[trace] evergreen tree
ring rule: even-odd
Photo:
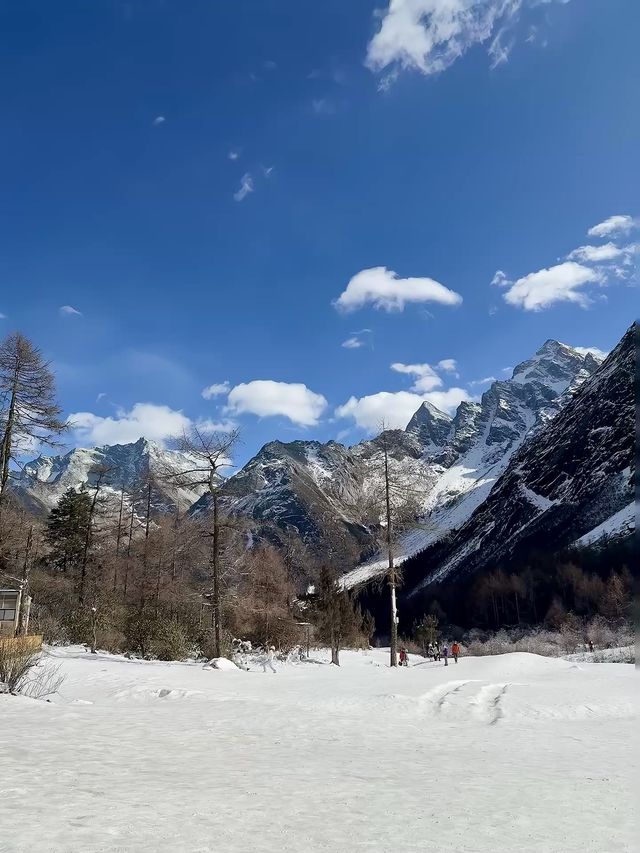
[[[47,559],[50,566],[63,572],[74,573],[81,569],[90,524],[91,512],[91,498],[85,490],[77,492],[70,487],[61,497],[56,507],[50,512],[47,524],[46,539],[51,549]]]
[[[351,643],[357,643],[369,638],[374,630],[373,621],[368,613],[363,614],[359,607],[356,607],[348,592],[340,588],[335,574],[330,568],[323,566],[320,571],[313,607],[314,622],[317,638],[331,647],[332,664],[339,665],[339,655],[341,648]]]

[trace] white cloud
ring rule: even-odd
[[[574,260],[584,263],[601,263],[623,258],[628,258],[633,252],[633,247],[619,247],[609,242],[600,246],[587,245],[576,248],[567,256],[567,260]]]
[[[353,396],[344,404],[338,407],[335,411],[336,416],[340,418],[352,418],[359,427],[369,433],[375,433],[379,431],[383,422],[388,429],[403,429],[422,403],[424,398],[419,395],[406,391],[398,392],[381,392],[360,398]]]
[[[351,337],[346,339],[341,345],[343,347],[349,349],[355,349],[363,347],[364,343],[361,339],[356,336]]]
[[[287,383],[270,380],[256,380],[238,385],[229,391],[227,411],[237,414],[251,413],[261,417],[282,416],[299,425],[308,426],[316,425],[320,417],[327,407],[327,400],[321,395],[313,392],[301,383]]]
[[[566,261],[555,266],[532,273],[515,281],[505,293],[504,298],[507,303],[530,311],[538,311],[558,302],[573,302],[585,308],[589,303],[589,297],[580,289],[589,284],[601,284],[604,280],[603,274],[597,270],[586,267],[572,261]]]
[[[352,311],[371,303],[375,308],[387,311],[402,311],[407,303],[435,302],[446,305],[460,305],[463,297],[431,278],[399,278],[396,273],[382,266],[363,270],[351,278],[345,290],[334,303],[337,308],[347,311]]]
[[[436,390],[425,395],[425,399],[441,410],[450,414],[454,414],[459,405],[463,401],[473,399],[466,390],[458,387],[453,387],[445,390]]]
[[[487,385],[497,381],[495,376],[489,376],[481,379],[474,380],[469,383],[470,386],[475,387],[483,385]]]
[[[400,69],[416,70],[426,75],[439,73],[447,68],[474,45],[486,42],[500,26],[500,33],[495,36],[490,49],[494,65],[507,60],[508,49],[505,45],[508,26],[513,23],[522,5],[522,0],[389,0],[388,8],[382,16],[379,30],[368,44],[366,64],[372,71],[380,71],[391,67],[392,74]]]
[[[228,154],[228,159],[234,161],[238,160],[239,156],[240,156],[240,152],[236,150],[230,150]]]
[[[504,287],[509,286],[513,283],[508,277],[505,272],[501,270],[497,270],[491,282],[492,286]]]
[[[592,227],[588,231],[588,235],[599,238],[608,237],[617,234],[627,234],[633,230],[640,227],[640,220],[629,215],[614,215]]]
[[[600,349],[596,347],[573,347],[574,350],[583,355],[592,354],[596,359],[603,360],[607,357],[609,353]]]
[[[68,420],[73,430],[78,443],[86,445],[120,444],[133,442],[141,437],[160,442],[179,436],[192,425],[190,419],[181,412],[172,409],[165,405],[158,405],[151,403],[137,403],[129,410],[119,409],[114,417],[101,417],[89,412],[79,412],[70,415]]]
[[[274,171],[274,167],[273,166],[265,167],[263,165],[262,170],[263,174],[265,178],[269,178],[273,172]]]
[[[240,187],[233,196],[235,201],[240,202],[248,195],[254,191],[254,184],[253,179],[250,173],[246,173],[242,178]]]
[[[393,363],[390,368],[397,372],[415,377],[415,381],[412,387],[412,390],[419,393],[425,393],[442,386],[443,382],[441,378],[429,364],[413,364]]]
[[[468,392],[460,388],[454,388],[443,391],[435,391],[425,394],[418,394],[406,391],[394,392],[380,392],[360,398],[353,396],[344,404],[335,410],[336,417],[353,419],[357,426],[371,434],[378,432],[383,422],[388,429],[404,429],[414,414],[425,400],[430,402],[442,411],[452,413],[462,400],[470,399]]]
[[[64,305],[59,308],[59,314],[62,316],[83,316],[81,312],[75,308],[69,305]]]
[[[215,383],[206,387],[202,390],[201,395],[204,399],[208,400],[227,394],[231,387],[229,381],[225,381],[221,383]]]
[[[6,315],[0,312],[0,320],[6,319],[7,317]]]
[[[458,373],[457,361],[451,357],[447,359],[443,359],[438,362],[437,366],[440,370],[451,373],[457,377]]]
[[[234,420],[227,419],[220,421],[214,421],[211,419],[198,419],[196,422],[196,426],[199,431],[206,433],[227,433],[231,432],[239,426]]]
[[[153,124],[154,126],[158,126],[166,122],[166,118],[164,116],[160,115],[153,120]]]

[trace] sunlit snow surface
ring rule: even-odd
[[[208,670],[197,664],[140,662],[74,649],[53,651],[67,679],[52,703],[0,695],[0,737],[3,766],[0,795],[2,853],[95,853],[105,851],[326,852],[433,853],[621,853],[633,850],[634,779],[637,772],[637,713],[639,690],[633,667],[622,664],[588,664],[517,654],[488,658],[466,658],[448,667],[412,657],[410,668],[389,670],[385,651],[343,653],[341,669],[322,664],[279,665],[277,673]]]

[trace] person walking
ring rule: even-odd
[[[457,664],[459,655],[460,655],[460,647],[459,643],[456,641],[452,644],[451,652],[454,658],[455,663]]]
[[[408,653],[406,647],[401,647],[399,658],[400,662],[400,666],[408,666]]]
[[[444,665],[448,667],[448,662],[449,650],[447,645],[445,644],[442,649],[442,656],[444,660]]]
[[[269,667],[273,673],[276,673],[276,669],[274,665],[275,653],[275,647],[271,646],[268,650],[266,655],[262,662],[263,670],[266,674],[267,667]]]

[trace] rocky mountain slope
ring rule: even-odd
[[[575,544],[593,544],[602,535],[628,534],[633,529],[634,471],[634,377],[637,328],[632,327],[596,372],[584,382],[553,420],[531,436],[512,457],[506,469],[487,497],[466,522],[444,541],[407,562],[404,595],[411,599],[431,583],[454,579],[507,562],[536,549],[554,551]]]
[[[533,357],[516,367],[511,379],[494,382],[478,402],[462,402],[453,419],[425,401],[404,430],[395,430],[348,448],[334,442],[273,442],[266,445],[225,487],[227,509],[250,518],[258,533],[274,540],[295,533],[321,552],[328,541],[338,544],[348,561],[366,560],[347,577],[349,585],[359,583],[383,570],[386,561],[373,557],[380,532],[380,499],[383,494],[383,444],[388,447],[394,501],[405,504],[409,493],[415,498],[414,519],[402,537],[396,556],[401,561],[462,525],[481,504],[526,437],[549,422],[571,398],[581,383],[598,369],[599,359],[555,341],[547,341]],[[206,495],[195,507],[196,512],[206,511],[208,502]]]
[[[388,451],[394,504],[403,509],[409,521],[397,547],[396,556],[400,562],[462,528],[477,508],[481,506],[525,440],[542,431],[573,399],[581,385],[598,370],[599,360],[592,355],[550,339],[532,357],[516,367],[511,378],[494,382],[478,402],[463,402],[452,418],[425,401],[404,430],[392,430],[351,447],[314,441],[270,442],[224,485],[225,509],[248,520],[254,539],[262,537],[277,543],[298,536],[320,556],[329,548],[340,555],[345,567],[358,565],[344,580],[352,586],[384,571],[385,559],[374,557],[382,529],[383,449]],[[63,456],[41,457],[23,467],[14,488],[28,500],[46,510],[52,507],[67,488],[95,482],[96,468],[104,467],[106,492],[118,498],[122,486],[134,502],[141,500],[147,478],[152,477],[154,510],[178,508],[200,514],[208,511],[208,496],[201,491],[175,488],[167,474],[190,467],[188,458],[141,439],[132,444],[71,451]]]

